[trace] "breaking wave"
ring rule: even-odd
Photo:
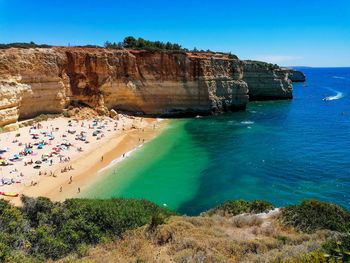
[[[241,124],[248,125],[254,124],[254,121],[242,121]]]

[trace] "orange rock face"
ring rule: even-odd
[[[23,84],[29,86],[29,92],[15,93],[20,103],[16,104],[19,119],[30,118],[42,113],[60,113],[70,104],[75,102],[85,104],[96,109],[101,113],[107,113],[109,109],[129,112],[135,114],[142,114],[158,116],[169,116],[201,114],[208,114],[215,112],[244,109],[249,99],[248,94],[248,88],[260,88],[256,83],[261,83],[259,77],[254,79],[249,87],[249,82],[252,78],[244,80],[245,63],[235,57],[217,53],[151,52],[147,51],[115,50],[92,48],[55,47],[46,49],[13,49],[0,50],[0,80],[16,79],[18,85]],[[264,75],[260,75],[267,81],[285,79],[285,76],[279,76],[274,70],[264,69]],[[280,84],[289,87],[288,81]],[[282,87],[275,84],[274,88],[279,89]],[[249,75],[253,75],[249,67]],[[2,99],[0,88],[0,104]]]
[[[136,113],[151,115],[171,115],[197,113],[208,113],[215,111],[244,108],[248,100],[247,86],[242,80],[240,72],[239,61],[224,57],[216,58],[214,54],[210,56],[197,56],[193,54],[138,51],[112,51],[99,49],[88,52],[84,49],[66,49],[59,49],[67,54],[67,65],[66,72],[69,77],[72,96],[72,100],[76,100],[93,107],[104,107]]]

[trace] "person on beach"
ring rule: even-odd
[[[102,155],[101,160],[102,163],[104,157]]]
[[[62,192],[62,185],[60,188],[60,192]]]
[[[69,184],[73,183],[72,182],[72,176],[70,176],[70,179]]]
[[[78,193],[80,193],[80,187],[78,187]]]

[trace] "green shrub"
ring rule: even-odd
[[[228,201],[207,212],[210,215],[216,214],[220,214],[234,216],[239,214],[248,213],[259,213],[266,212],[274,208],[272,204],[268,202],[259,200],[249,201],[239,200],[235,200],[233,201]]]
[[[25,49],[32,48],[48,48],[52,47],[52,46],[44,44],[37,44],[33,42],[28,42],[30,43],[14,43],[4,44],[0,44],[0,49],[17,48],[21,48]]]
[[[150,223],[153,216],[160,214],[167,216],[171,214],[168,210],[161,208],[153,203],[145,200],[121,199],[98,200],[80,199],[69,199],[64,204],[67,209],[73,211],[74,215],[75,216],[81,215],[88,221],[94,222],[99,227],[101,231],[113,236],[121,236],[126,230],[138,227]]]
[[[75,252],[81,256],[86,254],[88,246],[106,241],[106,240],[121,237],[126,230],[133,229],[140,226],[154,223],[155,218],[160,218],[164,219],[173,213],[148,201],[142,200],[120,199],[101,200],[73,199],[67,200],[63,203],[53,202],[48,199],[43,197],[33,198],[22,196],[21,199],[23,204],[23,208],[18,208],[10,204],[6,201],[0,199],[0,262],[26,262],[38,260],[58,259],[70,253]],[[25,256],[26,260],[22,260]]]
[[[298,205],[288,206],[282,210],[281,222],[285,225],[294,227],[298,230],[306,232],[313,232],[317,230],[324,229],[342,232],[350,232],[350,213],[345,209],[335,204],[328,203],[315,200],[307,200]]]
[[[284,263],[343,263],[344,261],[340,259],[334,258],[331,257],[320,250],[317,250],[310,253],[302,254],[299,256],[295,258],[283,260],[281,261],[274,261],[277,263],[277,262]]]
[[[155,231],[158,226],[164,224],[166,219],[166,216],[164,214],[161,213],[153,215],[150,222],[148,227],[148,231],[153,232]]]
[[[323,245],[323,249],[327,255],[328,254],[331,258],[341,259],[345,262],[350,262],[350,235],[348,234],[340,237],[336,240],[332,240],[327,242]]]

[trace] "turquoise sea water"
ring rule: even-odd
[[[189,215],[197,214],[228,199],[262,199],[270,201],[277,206],[292,204],[306,198],[314,198],[334,202],[350,209],[350,68],[302,68],[307,76],[307,83],[294,84],[294,99],[289,101],[251,102],[246,111],[202,118],[173,120],[161,135],[137,151],[133,155],[104,174],[104,179],[83,192],[85,196],[106,198],[111,197],[128,197],[149,199],[161,205],[166,204],[172,209]],[[323,101],[326,96],[329,100]]]

